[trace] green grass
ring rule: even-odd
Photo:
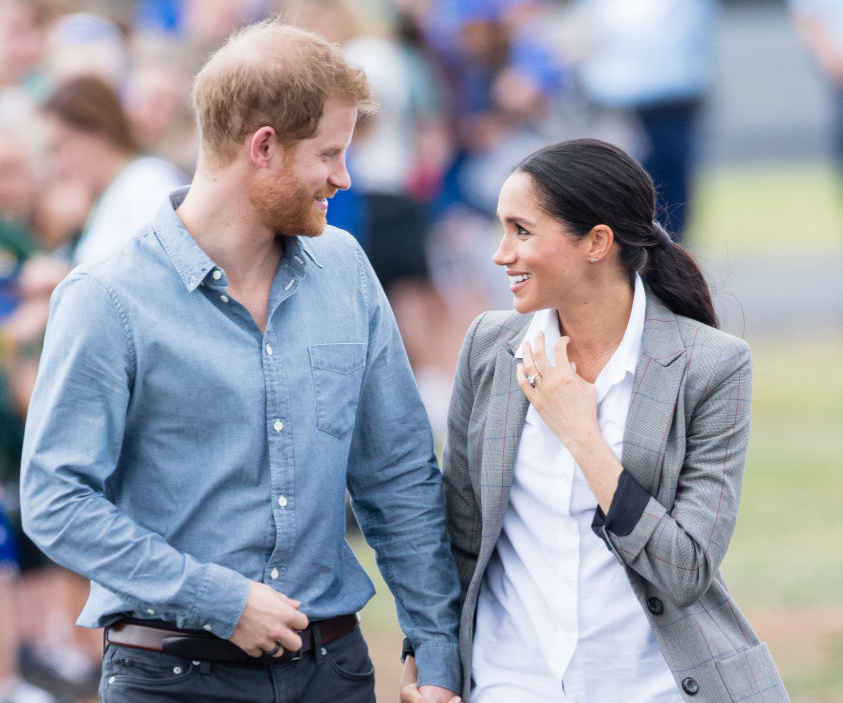
[[[843,607],[843,520],[840,516],[843,479],[840,441],[843,424],[843,332],[840,336],[790,340],[752,345],[755,364],[752,429],[739,522],[723,569],[729,583],[740,599],[758,608],[825,606]]]

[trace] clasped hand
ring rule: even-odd
[[[522,391],[548,427],[565,445],[573,454],[577,445],[594,439],[599,433],[597,421],[597,396],[595,387],[579,375],[574,364],[569,361],[567,350],[571,338],[562,336],[553,347],[557,366],[552,365],[546,354],[544,333],[539,332],[534,341],[535,349],[528,341],[523,344],[524,360],[516,369],[516,377]],[[534,376],[533,385],[527,379]]]
[[[276,657],[282,656],[285,650],[296,651],[303,645],[298,632],[308,627],[308,617],[299,610],[300,602],[289,598],[285,595],[276,591],[266,584],[251,582],[249,595],[241,617],[230,639],[236,645],[252,656],[257,657],[270,652]]]

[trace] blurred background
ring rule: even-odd
[[[617,143],[643,162],[659,188],[661,222],[698,258],[707,273],[723,328],[750,341],[755,361],[753,428],[738,526],[724,568],[727,582],[763,640],[768,641],[794,703],[839,703],[843,698],[843,462],[835,442],[843,427],[843,6],[840,0],[375,0],[0,0],[0,702],[19,703],[95,701],[101,635],[72,624],[87,593],[87,582],[49,563],[19,532],[17,496],[21,436],[51,290],[71,267],[109,250],[150,218],[167,191],[190,180],[196,157],[196,138],[189,98],[191,77],[235,27],[277,13],[342,45],[349,59],[365,68],[382,106],[380,117],[359,127],[348,157],[353,187],[332,200],[328,221],[351,231],[368,253],[393,306],[440,447],[458,347],[472,318],[485,309],[510,307],[507,282],[490,260],[501,231],[494,217],[498,189],[514,164],[538,145],[590,135]],[[378,671],[378,700],[397,700],[401,638],[391,598],[353,521],[348,537],[379,589],[361,617]]]

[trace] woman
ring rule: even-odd
[[[72,253],[72,264],[81,264],[111,253],[148,222],[171,191],[186,183],[187,177],[170,163],[158,157],[139,153],[127,118],[117,95],[110,86],[96,78],[81,75],[59,85],[47,100],[43,108],[52,176],[59,185],[76,187],[87,196],[92,204],[82,227],[81,236]]]
[[[654,221],[654,182],[638,163],[614,146],[594,140],[573,140],[541,149],[519,164],[501,189],[498,212],[505,232],[494,259],[508,274],[516,312],[486,312],[469,329],[459,360],[443,463],[449,529],[462,586],[461,650],[465,679],[463,699],[475,703],[570,701],[643,703],[788,701],[788,697],[765,644],[761,644],[726,589],[719,570],[735,524],[749,432],[751,361],[747,344],[720,331],[704,277],[689,255]],[[409,687],[405,701],[418,693]]]

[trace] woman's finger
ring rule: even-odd
[[[546,354],[545,338],[544,333],[540,331],[536,336],[534,340],[533,358],[536,366],[536,370],[540,372],[549,369],[551,365]]]
[[[531,399],[531,395],[535,388],[527,381],[527,375],[524,364],[517,364],[516,371],[516,379],[520,387],[527,397]]]
[[[523,347],[523,362],[525,367],[525,374],[529,372],[534,372],[536,370],[535,364],[536,364],[532,347],[530,343],[525,341]]]
[[[554,344],[554,354],[558,366],[563,368],[570,366],[567,350],[570,339],[568,336],[563,336]]]

